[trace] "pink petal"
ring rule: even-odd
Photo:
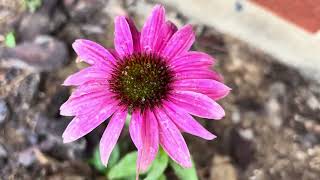
[[[105,102],[105,101],[110,100],[109,94],[104,92],[96,92],[98,93],[93,93],[77,97],[70,97],[60,108],[60,114],[66,116],[73,116],[87,113],[89,110],[89,112],[96,108],[96,106],[98,106]]]
[[[173,91],[171,97],[170,95],[170,100],[175,104],[180,107],[184,109],[191,114],[201,117],[211,119],[220,119],[224,117],[225,113],[222,107],[217,103],[206,95],[190,91],[181,91],[175,90],[177,91]]]
[[[160,29],[165,22],[165,10],[163,6],[161,5],[156,5],[153,9],[150,16],[149,16],[142,29],[141,33],[141,37],[140,41],[142,50],[146,52],[153,51],[155,50],[154,47],[156,43],[157,38],[159,34]]]
[[[139,32],[131,18],[129,18],[127,17],[126,19],[129,25],[130,29],[132,35],[133,43],[134,52],[140,52],[141,48],[140,47],[140,32]]]
[[[205,53],[193,51],[189,52],[188,52],[180,56],[174,58],[170,61],[170,65],[171,67],[177,69],[186,69],[190,67],[198,68],[201,67],[209,68],[210,67],[214,64],[215,60],[212,57]]]
[[[108,91],[109,88],[109,84],[106,82],[92,82],[87,83],[77,87],[72,93],[70,97],[71,98],[77,97],[89,94],[98,92],[102,92]]]
[[[141,138],[141,132],[142,122],[143,122],[140,110],[134,110],[132,114],[130,123],[129,128],[130,135],[133,142],[137,148],[138,149],[140,149],[142,145]]]
[[[158,124],[156,119],[153,113],[149,110],[145,110],[144,114],[143,115],[143,121],[141,130],[142,144],[141,148],[139,149],[138,150],[138,155],[137,166],[138,172],[141,171],[143,172],[147,170],[150,165],[155,158],[158,152],[159,144],[159,135]]]
[[[171,59],[182,54],[187,52],[189,50],[193,43],[195,39],[195,36],[191,25],[186,25],[175,33],[170,39],[166,46],[165,47],[162,52],[163,56],[170,60]]]
[[[112,67],[112,64],[115,64],[116,60],[112,54],[102,46],[92,41],[83,39],[77,39],[72,45],[73,49],[75,50],[77,54],[80,58],[80,60],[82,60],[88,63],[89,64],[95,64],[101,66]]]
[[[179,107],[173,104],[174,103],[165,102],[164,104],[164,108],[167,114],[170,118],[176,125],[179,129],[190,134],[209,140],[216,138],[216,136],[209,132],[190,115],[182,109]]]
[[[195,69],[190,70],[186,70],[180,69],[182,70],[178,70],[175,74],[174,77],[176,80],[191,79],[211,79],[222,82],[220,81],[224,80],[223,79],[221,75],[213,71],[208,69],[206,70],[202,69],[194,70]]]
[[[105,104],[103,108],[96,112],[93,112],[89,115],[85,115],[77,117],[75,117],[67,127],[64,132],[62,136],[63,138],[63,142],[66,143],[74,141],[82,137],[90,132],[98,126],[113,114],[118,107],[116,102],[112,103]]]
[[[133,41],[132,34],[130,30],[130,27],[125,17],[121,16],[117,16],[115,19],[115,33],[114,31],[115,38],[114,40],[115,48],[118,54],[122,57],[124,57],[132,54],[134,49],[133,48]]]
[[[231,89],[222,83],[214,80],[206,79],[183,79],[185,80],[180,80],[176,81],[172,84],[173,88],[177,90],[190,91],[192,91],[200,93],[207,95],[213,99],[213,100],[217,100],[227,96]]]
[[[96,81],[103,82],[107,82],[107,80],[110,75],[111,74],[107,71],[103,69],[100,69],[95,66],[90,66],[76,73],[71,75],[64,81],[63,85],[66,86],[76,86],[84,84],[91,81],[94,82],[98,82]]]
[[[171,120],[166,114],[166,113],[159,109],[157,109],[155,113],[156,116],[158,121],[159,126],[160,144],[161,144],[163,148],[172,159],[182,166],[188,168],[188,167],[192,167],[192,163],[190,158],[190,154],[188,148],[184,139],[179,130]]]
[[[118,140],[125,123],[126,118],[127,114],[127,109],[123,110],[119,110],[115,112],[109,122],[107,127],[104,132],[100,141],[100,155],[102,163],[103,163],[106,167],[111,153]]]
[[[118,60],[122,58],[120,56],[115,49],[108,48],[108,50],[114,57],[114,58]]]
[[[155,49],[157,52],[161,52],[162,50],[166,45],[169,40],[172,36],[177,30],[177,27],[170,21],[166,21],[168,22],[164,23],[160,29],[160,31],[155,45]]]

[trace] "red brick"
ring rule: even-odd
[[[320,0],[250,0],[272,11],[276,14],[294,23],[308,31],[313,33],[319,31],[320,29]]]

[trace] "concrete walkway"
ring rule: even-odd
[[[204,24],[215,27],[217,30],[238,38],[241,40],[246,42],[254,47],[258,48],[285,64],[296,68],[303,74],[310,78],[314,79],[320,82],[320,33],[314,34],[309,33],[266,10],[248,1],[242,0],[177,0],[173,1],[169,0],[160,0],[159,2],[169,5],[178,9],[181,13],[195,21]]]

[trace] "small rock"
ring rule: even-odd
[[[252,139],[248,139],[242,136],[241,135],[238,131],[234,130],[232,130],[231,135],[230,145],[231,155],[235,162],[239,164],[241,168],[242,167],[245,168],[253,161],[255,149],[254,148],[254,143]],[[250,135],[246,135],[251,137],[250,133],[246,133]]]
[[[0,166],[1,168],[8,158],[7,156],[8,156],[7,152],[3,145],[0,144]]]
[[[8,116],[9,113],[8,108],[5,101],[1,99],[0,100],[0,124],[1,124],[5,121]]]
[[[240,129],[239,132],[240,136],[241,136],[246,139],[248,140],[252,140],[254,138],[254,134],[252,130],[250,129]]]
[[[27,76],[20,84],[17,90],[17,95],[15,99],[15,102],[12,103],[16,104],[16,108],[17,107],[20,105],[21,105],[26,107],[22,107],[25,109],[29,107],[31,103],[38,91],[39,87],[40,80],[40,76],[38,73],[34,73]]]
[[[19,154],[18,159],[19,164],[20,164],[26,167],[30,167],[36,160],[35,154],[34,153],[32,149],[28,149],[24,151]]]
[[[320,109],[320,102],[316,97],[312,95],[312,96],[309,97],[307,101],[307,105],[313,110],[315,110]]]
[[[86,152],[87,142],[84,137],[75,142],[71,143],[64,144],[61,136],[68,122],[66,119],[50,119],[44,116],[39,116],[37,120],[37,125],[35,129],[36,133],[42,138],[41,142],[39,145],[39,149],[43,152],[52,157],[56,159],[63,159],[63,160],[67,159],[72,160],[85,158]]]
[[[21,39],[22,41],[26,41],[35,39],[36,37],[37,36],[41,34],[45,34],[49,33],[49,26],[50,18],[46,15],[39,13],[31,13],[33,14],[29,14],[25,15],[21,21],[18,31],[19,35],[20,33]]]
[[[84,180],[87,178],[78,175],[68,174],[56,174],[58,175],[53,175],[49,177],[48,176],[48,180],[59,180],[63,179],[74,180]]]
[[[269,118],[270,117],[268,121],[272,126],[276,128],[280,128],[281,127],[283,122],[282,123],[281,112],[281,106],[279,102],[276,98],[271,98],[267,101],[266,106],[266,107],[268,114]]]
[[[0,47],[0,66],[10,68],[14,67],[17,68],[26,69],[35,72],[48,71],[52,71],[62,66],[67,60],[68,54],[67,49],[64,43],[58,40],[48,36],[39,36],[32,42],[25,42],[19,45],[14,48],[6,48]]]
[[[241,119],[241,115],[238,109],[237,109],[233,111],[231,115],[231,119],[235,124],[240,123]]]
[[[271,96],[276,97],[282,97],[286,92],[286,88],[285,84],[284,84],[281,82],[276,82],[272,84],[269,89]]]
[[[253,172],[253,174],[254,175],[250,176],[249,180],[266,180],[266,176],[264,171],[259,169],[255,169]]]
[[[58,0],[43,0],[40,9],[34,13],[30,13],[26,14],[23,16],[18,28],[18,32],[19,40],[24,41],[29,41],[34,40],[37,36],[42,35],[54,33],[56,31],[65,23],[67,19],[66,15],[63,11],[59,4]]]
[[[7,158],[7,152],[4,147],[4,146],[0,144],[0,159],[5,158]]]
[[[237,180],[237,172],[235,168],[230,161],[230,160],[228,157],[216,155],[213,159],[212,166],[210,173],[210,179],[219,180]]]

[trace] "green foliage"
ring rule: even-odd
[[[126,122],[125,123],[128,128],[131,120],[132,115],[128,113],[127,117],[126,118]]]
[[[152,165],[147,173],[145,180],[149,180],[162,179],[166,177],[163,174],[168,165],[169,159],[168,155],[161,149],[160,149],[158,154],[155,160],[154,160]]]
[[[160,180],[166,180],[167,179],[165,175],[163,174],[157,179]]]
[[[102,164],[100,156],[99,147],[96,148],[94,152],[93,156],[89,161],[90,164],[96,169],[100,172],[102,173],[106,173],[108,169],[114,166],[118,161],[120,157],[120,150],[118,145],[116,145],[111,154],[108,163],[108,167],[106,167]]]
[[[170,161],[170,164],[172,168],[174,171],[174,172],[180,180],[198,180],[198,179],[194,163],[193,162],[193,167],[191,168],[184,168],[179,165],[173,161]]]
[[[135,177],[136,173],[136,169],[137,151],[135,151],[125,155],[113,168],[111,168],[108,174],[108,178],[111,179],[131,179]],[[140,174],[146,176],[145,180],[166,180],[166,178],[164,174],[163,174],[168,165],[169,159],[169,158],[166,153],[162,150],[160,150],[156,158],[151,166],[147,171],[147,172]]]
[[[6,46],[11,48],[16,46],[16,42],[14,33],[12,32],[10,32],[6,34],[5,37],[5,44]]]
[[[100,172],[106,174],[107,178],[112,179],[135,180],[136,172],[137,151],[127,153],[124,157],[119,160],[120,155],[119,146],[117,145],[114,149],[112,153],[108,163],[108,167],[104,167],[100,159],[100,154],[98,148],[96,149],[93,157],[89,162]],[[179,165],[173,161],[168,160],[170,159],[163,149],[160,149],[158,154],[150,168],[145,172],[140,174],[140,178],[146,180],[165,180],[167,179],[164,173],[168,166],[170,161],[171,166],[174,172],[180,180],[198,180],[196,170],[194,164],[192,168],[184,168]]]
[[[117,179],[122,178],[135,177],[136,173],[136,168],[137,152],[135,151],[125,155],[118,163],[111,168],[108,174],[108,178],[111,179]]]
[[[42,2],[42,0],[23,0],[24,4],[24,5],[29,11],[33,13],[34,12],[41,6]]]

